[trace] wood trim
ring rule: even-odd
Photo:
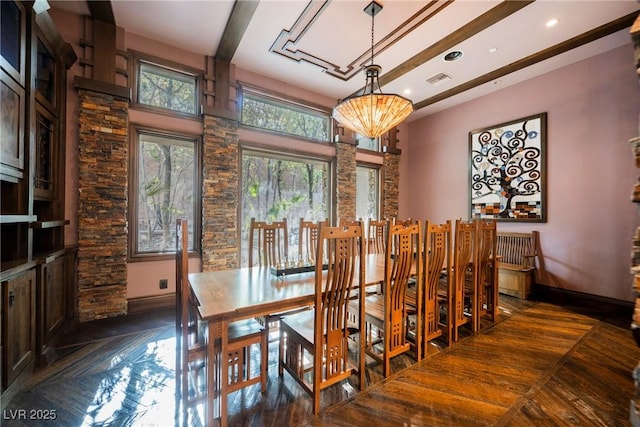
[[[93,78],[100,81],[111,83],[115,83],[116,57],[116,27],[100,20],[94,20],[94,33]],[[90,3],[103,3],[101,2],[87,2]]]
[[[584,293],[555,287],[543,284],[535,283],[532,288],[532,293],[533,299],[563,306],[579,305],[594,304],[602,308],[602,313],[615,313],[617,317],[626,317],[631,318],[633,312],[634,306],[633,302],[614,299],[612,298]],[[623,313],[628,312],[628,316]]]
[[[156,310],[162,308],[166,308],[175,306],[175,292],[170,294],[160,295],[156,296],[142,297],[128,299],[128,309],[127,313],[128,315]]]
[[[234,5],[216,52],[214,52],[216,60],[230,63],[241,40],[247,28],[250,23],[260,1],[252,1],[246,0],[244,1],[236,1]]]
[[[392,70],[379,77],[379,83],[381,87],[409,72],[453,47],[474,36],[479,32],[495,24],[532,3],[533,0],[521,1],[504,1],[488,11],[452,33],[417,54]]]
[[[114,26],[116,25],[115,19],[110,1],[109,0],[105,1],[86,1],[88,7],[91,15],[93,18],[106,24]]]
[[[321,17],[331,2],[325,1],[310,2],[304,10],[295,20],[294,24],[287,30],[282,30],[270,48],[271,52],[276,53],[296,62],[303,61],[318,67],[327,74],[343,81],[347,81],[358,75],[371,58],[371,51],[368,47],[363,52],[346,64],[338,64],[322,57],[317,54],[300,48],[305,36]],[[409,18],[398,25],[374,45],[374,55],[381,53],[402,40],[415,29],[434,17],[445,8],[452,4],[452,0],[433,0],[428,2]]]
[[[586,32],[546,49],[540,51],[460,85],[437,95],[414,104],[415,111],[464,92],[508,74],[515,72],[555,56],[566,52],[631,26],[636,18],[638,12],[634,12],[623,17]]]
[[[238,112],[231,111],[227,109],[205,106],[203,108],[202,115],[207,116],[217,117],[233,121],[240,122],[240,113]]]
[[[74,87],[77,89],[83,89],[114,96],[117,97],[123,98],[129,101],[131,100],[131,90],[127,87],[121,86],[106,82],[91,79],[75,75],[74,78]]]

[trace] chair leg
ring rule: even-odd
[[[285,340],[284,332],[282,327],[281,325],[279,332],[279,341],[278,362],[278,373],[281,378],[283,376],[284,352],[284,338]]]
[[[267,373],[269,350],[269,341],[266,329],[265,332],[262,336],[261,349],[260,348],[261,366],[261,391],[264,395],[267,389],[267,379],[268,373]]]

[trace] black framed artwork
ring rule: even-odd
[[[469,133],[470,160],[469,171],[469,192],[470,218],[494,219],[498,221],[531,222],[546,222],[546,183],[545,168],[547,128],[547,113],[535,115],[496,125],[474,130]]]

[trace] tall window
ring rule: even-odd
[[[135,129],[135,146],[132,150],[132,157],[135,161],[131,196],[135,207],[130,225],[132,256],[140,256],[175,252],[175,223],[178,218],[189,219],[189,250],[196,250],[199,199],[198,156],[198,138],[168,134],[141,129]]]
[[[197,84],[198,79],[195,74],[184,71],[180,71],[160,65],[141,60],[138,62],[137,83],[137,103],[143,105],[186,114],[193,115],[197,114],[198,110]]]
[[[330,167],[329,160],[313,159],[284,156],[273,153],[252,151],[247,150],[242,155],[241,222],[241,265],[247,265],[248,249],[248,235],[251,217],[261,221],[279,221],[283,218],[287,219],[289,239],[289,255],[291,259],[297,259],[299,218],[315,221],[323,220],[329,217],[331,203],[329,199]]]
[[[326,142],[330,140],[330,113],[319,108],[315,108],[305,104],[263,93],[256,90],[242,87],[242,116],[241,120],[243,125],[280,133],[301,137],[307,139]]]
[[[380,198],[380,183],[379,170],[377,167],[358,165],[356,168],[356,217],[364,219],[378,219],[380,210],[379,202]]]

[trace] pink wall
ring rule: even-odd
[[[406,163],[401,164],[402,215],[442,222],[447,219],[468,218],[468,131],[543,112],[548,114],[547,163],[547,223],[499,223],[498,230],[525,231],[536,229],[540,231],[543,262],[538,281],[550,286],[632,302],[630,266],[631,239],[639,222],[636,207],[629,200],[638,173],[628,143],[629,139],[638,135],[638,114],[640,110],[640,90],[634,66],[633,48],[630,44],[592,58],[410,123],[408,149],[403,151]]]

